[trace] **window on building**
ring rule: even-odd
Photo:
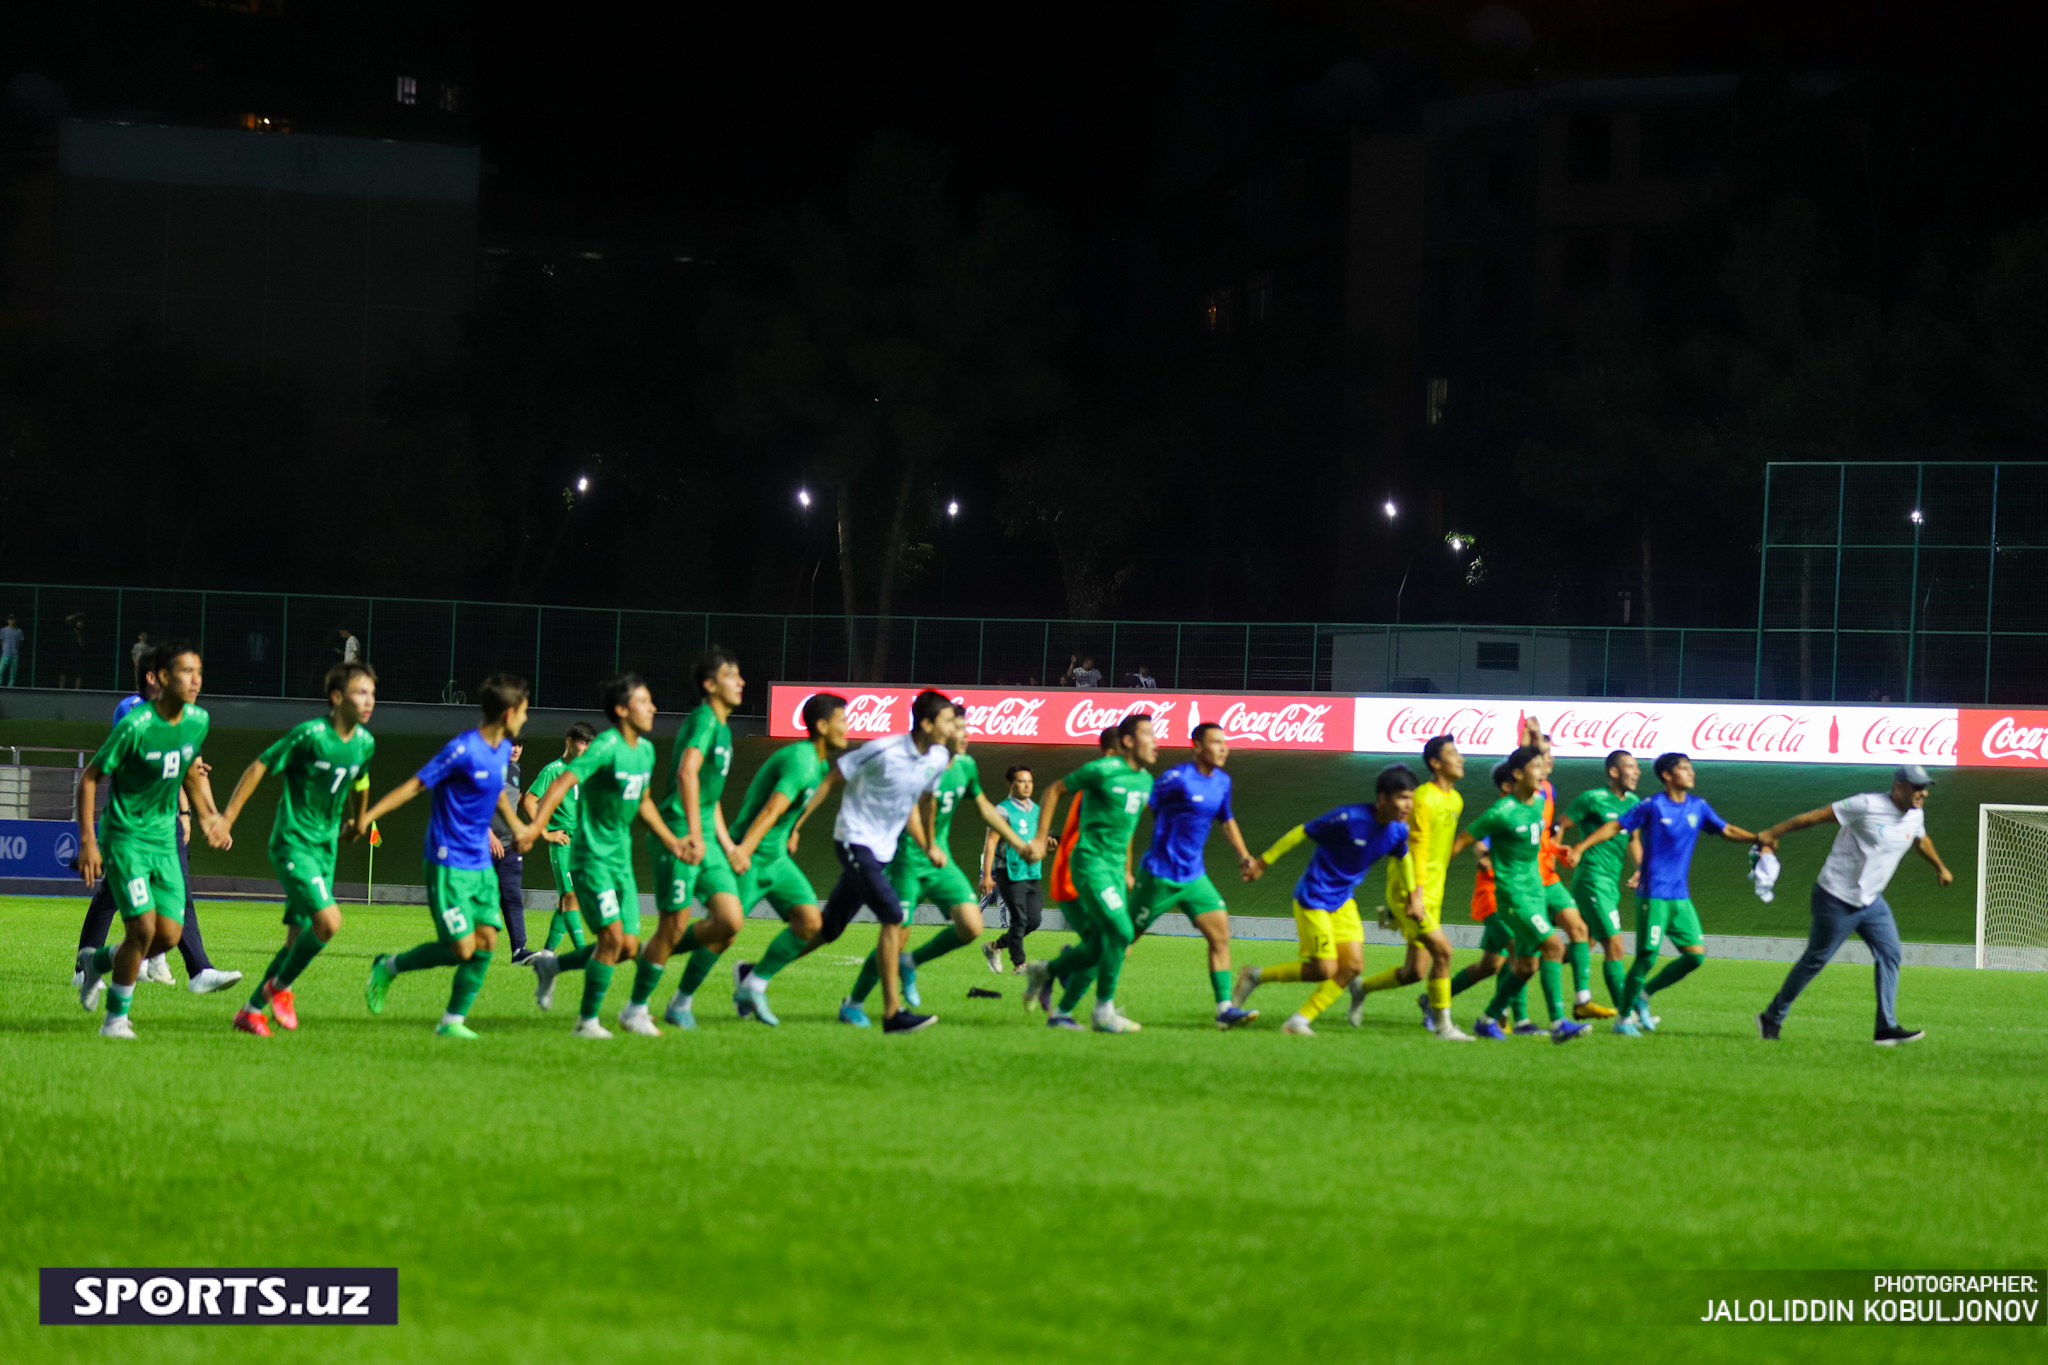
[[[417,101],[417,81],[415,77],[402,75],[396,78],[396,101],[403,105],[415,105]]]
[[[1608,234],[1589,232],[1573,235],[1565,241],[1561,263],[1561,281],[1568,291],[1582,296],[1602,293],[1608,284],[1610,265],[1610,246]]]
[[[1446,415],[1448,396],[1448,377],[1433,377],[1427,380],[1426,393],[1426,424],[1433,426],[1443,424]]]
[[[1566,176],[1573,182],[1586,183],[1607,181],[1612,176],[1612,118],[1607,112],[1574,114],[1570,117],[1567,128],[1566,151]]]
[[[459,87],[454,84],[443,84],[440,88],[438,104],[441,109],[448,112],[457,112],[460,107],[460,96]]]
[[[1486,263],[1482,268],[1481,279],[1481,298],[1483,315],[1488,318],[1497,319],[1505,316],[1508,310],[1508,272],[1504,263],[1495,261]]]
[[[1476,669],[1488,671],[1519,671],[1521,641],[1492,641],[1480,640],[1475,642]]]
[[[1211,336],[1222,337],[1229,333],[1232,322],[1232,298],[1230,289],[1220,289],[1209,294],[1203,303],[1202,322],[1203,330]]]
[[[251,112],[241,114],[240,123],[247,130],[266,132],[290,132],[289,119],[279,115],[268,115]]]

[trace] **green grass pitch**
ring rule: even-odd
[[[1313,1040],[1280,1036],[1277,1022],[1305,987],[1267,987],[1259,1026],[1223,1037],[1209,1028],[1198,941],[1148,938],[1135,947],[1121,998],[1146,1031],[1127,1037],[1052,1033],[1019,1010],[1016,984],[967,950],[922,972],[940,1026],[906,1039],[829,1022],[870,934],[862,929],[777,980],[781,1030],[736,1021],[712,978],[697,1033],[589,1044],[569,1037],[570,1002],[536,1013],[527,974],[499,963],[473,1016],[481,1042],[435,1040],[448,972],[401,978],[382,1018],[367,1016],[359,992],[370,955],[427,937],[421,907],[348,908],[341,937],[300,982],[301,1031],[264,1041],[229,1032],[235,996],[139,986],[136,1045],[103,1042],[66,984],[82,900],[2,899],[0,949],[0,1358],[10,1362],[886,1362],[1704,1361],[2013,1361],[2034,1351],[2008,1329],[1659,1327],[1641,1292],[1645,1268],[2026,1268],[2048,1263],[2048,1183],[2041,1179],[2043,982],[2035,975],[1907,968],[1901,1012],[1931,1037],[1904,1050],[1872,1048],[1868,970],[1836,966],[1819,979],[1773,1047],[1750,1026],[1783,966],[1718,960],[1657,1001],[1666,1025],[1654,1038],[1449,1045],[1424,1036],[1407,993],[1376,999],[1361,1030],[1333,1017]],[[37,1328],[37,1266],[155,1266],[393,1265],[402,1272],[399,1328]],[[208,942],[221,962],[255,971],[279,940],[275,905],[207,903]],[[1239,963],[1284,960],[1291,944],[1244,943]],[[964,999],[974,984],[1002,989],[999,1003]],[[769,927],[750,924],[743,948],[758,952]]]

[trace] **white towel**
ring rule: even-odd
[[[1769,903],[1775,899],[1774,886],[1781,872],[1781,863],[1773,851],[1752,848],[1749,876],[1756,894],[1761,901]]]

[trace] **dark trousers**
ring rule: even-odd
[[[523,899],[523,855],[508,845],[505,855],[493,861],[499,886],[500,906],[513,953],[525,951],[527,941]]]
[[[1000,868],[991,878],[1006,910],[1007,926],[998,944],[1006,951],[1013,965],[1022,965],[1026,960],[1024,940],[1027,935],[1037,931],[1041,925],[1043,908],[1041,879],[1012,880]]]
[[[1801,992],[1825,966],[1852,933],[1863,939],[1874,957],[1877,1029],[1898,1028],[1895,1008],[1902,949],[1892,910],[1881,896],[1860,909],[1815,885],[1811,897],[1811,925],[1808,947],[1789,972],[1784,984],[1765,1012],[1766,1018],[1781,1024]]]
[[[180,823],[177,846],[181,868],[186,885],[185,922],[177,949],[184,963],[189,978],[213,966],[206,952],[191,887],[188,845]],[[118,911],[114,893],[108,880],[103,876],[95,888],[80,932],[79,945],[81,949],[97,949],[105,944]]]
[[[905,922],[905,911],[900,899],[887,877],[884,865],[867,846],[834,842],[834,849],[842,867],[842,873],[822,910],[822,927],[811,947],[836,941],[864,905],[870,908],[884,925],[897,925]]]

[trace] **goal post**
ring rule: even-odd
[[[1979,807],[1978,860],[1976,894],[1976,966],[1981,969],[2048,970],[2048,806],[1986,804]]]

